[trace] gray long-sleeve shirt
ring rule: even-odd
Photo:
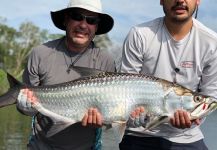
[[[115,71],[115,63],[108,51],[99,49],[94,46],[94,43],[91,43],[90,45],[80,57],[78,53],[73,53],[68,51],[65,45],[65,36],[63,38],[56,40],[48,42],[33,49],[29,57],[27,66],[24,72],[23,77],[24,82],[30,85],[37,86],[49,85],[56,84],[69,81],[76,79],[80,77],[80,75],[72,69],[69,71],[68,69],[71,63],[75,62],[74,66],[80,66],[84,67],[93,68],[106,71]],[[89,150],[94,145],[95,137],[95,129],[88,127],[84,127],[79,123],[70,126],[65,129],[64,123],[60,123],[63,125],[56,125],[52,124],[51,127],[47,128],[47,125],[41,126],[43,125],[39,123],[41,115],[37,115],[34,120],[33,127],[33,135],[30,141],[29,145],[29,149],[33,150],[37,149],[38,150],[47,150],[51,149],[60,150]],[[52,137],[47,137],[47,130],[49,130],[49,133],[59,131],[61,132],[55,133]],[[27,111],[22,112],[30,115],[38,113],[27,109]],[[20,110],[25,110],[24,106],[17,105]],[[49,118],[43,118],[41,119],[45,119],[45,122],[49,122]],[[60,131],[62,127],[64,130]],[[50,122],[56,122],[54,120]],[[56,128],[60,128],[57,131]]]

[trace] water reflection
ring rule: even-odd
[[[15,106],[11,106],[9,107],[1,108],[0,111],[0,150],[25,150],[29,135],[30,131],[30,126],[31,128],[30,122],[31,124],[31,118],[27,116],[25,116],[21,114],[17,111]]]

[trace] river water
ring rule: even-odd
[[[30,131],[30,126],[31,118],[20,114],[13,105],[9,107],[3,108],[0,109],[0,150],[25,150],[26,148],[26,143],[27,143]],[[205,137],[205,141],[209,149],[210,150],[216,150],[217,148],[217,111],[207,117],[204,124],[202,125],[202,129]],[[116,142],[115,137],[112,130],[107,130],[107,131],[103,133],[103,150],[118,150],[118,146]]]

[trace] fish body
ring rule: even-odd
[[[139,106],[143,106],[145,109],[147,114],[154,116],[155,120],[151,120],[147,128],[153,128],[161,123],[162,118],[168,118],[173,115],[177,109],[185,109],[190,113],[190,117],[193,119],[199,118],[207,115],[211,112],[215,110],[217,106],[216,99],[208,96],[201,95],[174,83],[158,78],[139,74],[119,73],[97,72],[90,76],[64,83],[54,85],[46,86],[33,87],[22,85],[19,83],[9,75],[8,77],[9,81],[13,87],[13,92],[11,91],[0,98],[0,106],[6,105],[5,102],[5,97],[9,98],[11,96],[10,104],[15,103],[26,103],[29,108],[32,108],[49,117],[64,121],[73,123],[80,122],[82,118],[89,108],[93,107],[98,109],[101,113],[103,115],[104,123],[110,124],[114,122],[121,121],[125,122],[129,119],[130,112]],[[27,88],[33,92],[36,99],[32,100],[28,98],[21,90]]]

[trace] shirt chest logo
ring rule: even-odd
[[[182,61],[180,64],[181,67],[184,68],[193,68],[194,64],[194,62],[192,61]]]

